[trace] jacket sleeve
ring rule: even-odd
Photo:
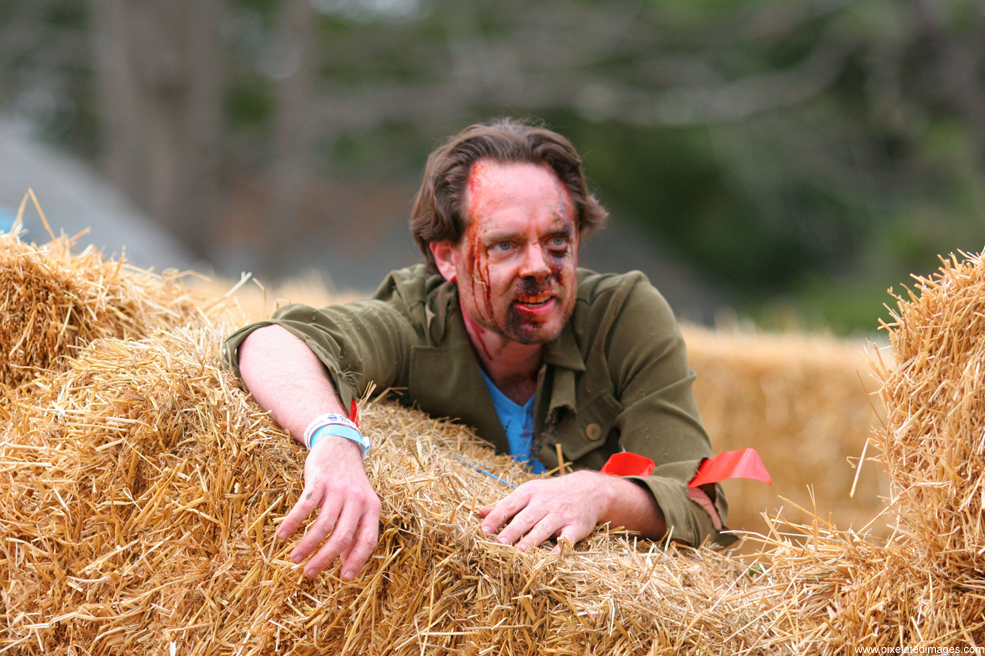
[[[688,486],[702,460],[712,455],[710,440],[703,426],[692,389],[695,374],[688,365],[685,343],[669,305],[641,273],[632,285],[615,296],[623,296],[622,302],[609,305],[609,311],[616,314],[608,324],[611,328],[606,335],[607,359],[616,397],[622,408],[615,420],[623,450],[646,456],[656,463],[649,477],[630,477],[649,489],[662,509],[672,538],[695,546],[708,539],[723,546],[738,539],[717,529],[710,513],[688,497]],[[720,485],[701,487],[711,499],[723,524],[727,517],[727,504]]]
[[[304,342],[321,361],[339,393],[344,406],[348,408],[353,400],[360,397],[372,381],[380,391],[394,387],[405,387],[407,383],[411,347],[421,341],[423,329],[415,325],[405,308],[401,307],[402,299],[393,295],[389,300],[373,299],[319,309],[297,304],[288,305],[278,310],[271,319],[251,324],[233,333],[225,343],[224,358],[238,376],[238,349],[247,336],[258,328],[269,325],[280,325]]]

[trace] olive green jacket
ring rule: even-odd
[[[687,362],[684,342],[668,304],[641,272],[607,276],[579,269],[577,302],[570,320],[557,339],[546,345],[535,400],[535,455],[549,470],[558,466],[556,443],[575,468],[600,470],[612,454],[623,450],[646,456],[657,464],[649,477],[631,477],[649,488],[662,510],[673,539],[696,545],[708,538],[723,545],[734,541],[734,536],[717,532],[709,513],[688,498],[687,485],[702,460],[713,455],[691,389],[694,376]],[[508,443],[464,326],[456,286],[418,265],[391,273],[372,299],[321,309],[289,304],[276,312],[271,320],[255,323],[234,333],[227,341],[227,359],[238,372],[238,346],[254,328],[271,324],[281,325],[306,343],[326,367],[346,407],[373,381],[378,390],[397,389],[403,402],[413,404],[432,415],[455,418],[472,427],[500,453],[508,453]],[[719,486],[701,486],[713,500],[723,523],[728,507]]]

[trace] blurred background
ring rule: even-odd
[[[586,242],[583,264],[603,270],[643,269],[686,320],[710,323],[727,315],[748,318],[761,326],[821,327],[842,335],[876,330],[889,289],[937,269],[937,254],[982,251],[985,235],[985,0],[454,0],[5,0],[0,3],[0,228],[8,229],[29,186],[54,229],[72,233],[89,226],[88,241],[147,268],[190,268],[232,279],[249,270],[262,281],[317,275],[333,290],[371,291],[389,269],[419,261],[405,222],[427,153],[442,140],[471,123],[503,115],[537,117],[572,140],[583,156],[592,187],[613,215],[610,228]],[[46,240],[30,204],[29,238]]]

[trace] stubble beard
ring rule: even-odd
[[[503,328],[494,328],[499,334],[507,339],[526,345],[543,344],[550,342],[557,338],[570,318],[573,311],[573,305],[565,309],[563,319],[557,328],[548,333],[546,328],[540,324],[535,324],[524,318],[520,314],[511,304]]]
[[[550,276],[544,281],[538,284],[527,280],[520,280],[520,289],[512,292],[502,322],[496,320],[494,315],[485,327],[505,339],[525,345],[545,344],[557,338],[570,319],[575,306],[564,294],[565,290],[561,289],[559,294],[553,296],[556,304],[566,303],[561,320],[557,326],[545,332],[548,328],[541,322],[533,321],[523,315],[515,306],[514,300],[522,295],[536,295],[541,292],[553,290],[554,277]]]

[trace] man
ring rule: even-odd
[[[642,274],[601,275],[576,268],[581,239],[604,222],[607,213],[588,192],[577,153],[566,139],[542,127],[507,120],[466,129],[431,154],[412,212],[410,228],[428,263],[391,273],[372,300],[318,310],[293,304],[229,337],[228,356],[259,404],[298,440],[311,447],[304,468],[305,491],[280,526],[277,535],[286,540],[317,507],[317,518],[292,553],[295,563],[309,557],[304,573],[313,577],[340,557],[343,579],[352,580],[370,557],[378,539],[380,504],[361,463],[369,444],[344,415],[368,384],[406,390],[400,399],[433,414],[461,419],[502,452],[509,452],[538,471],[558,466],[557,444],[576,472],[526,483],[479,515],[484,532],[523,551],[553,538],[574,544],[606,521],[654,539],[670,538],[692,544],[731,541],[720,533],[727,507],[718,485],[704,485],[697,497],[686,485],[711,449],[691,393],[692,379],[682,340],[668,305]],[[598,473],[609,457],[624,450],[645,456],[657,464],[647,476],[623,477]]]

